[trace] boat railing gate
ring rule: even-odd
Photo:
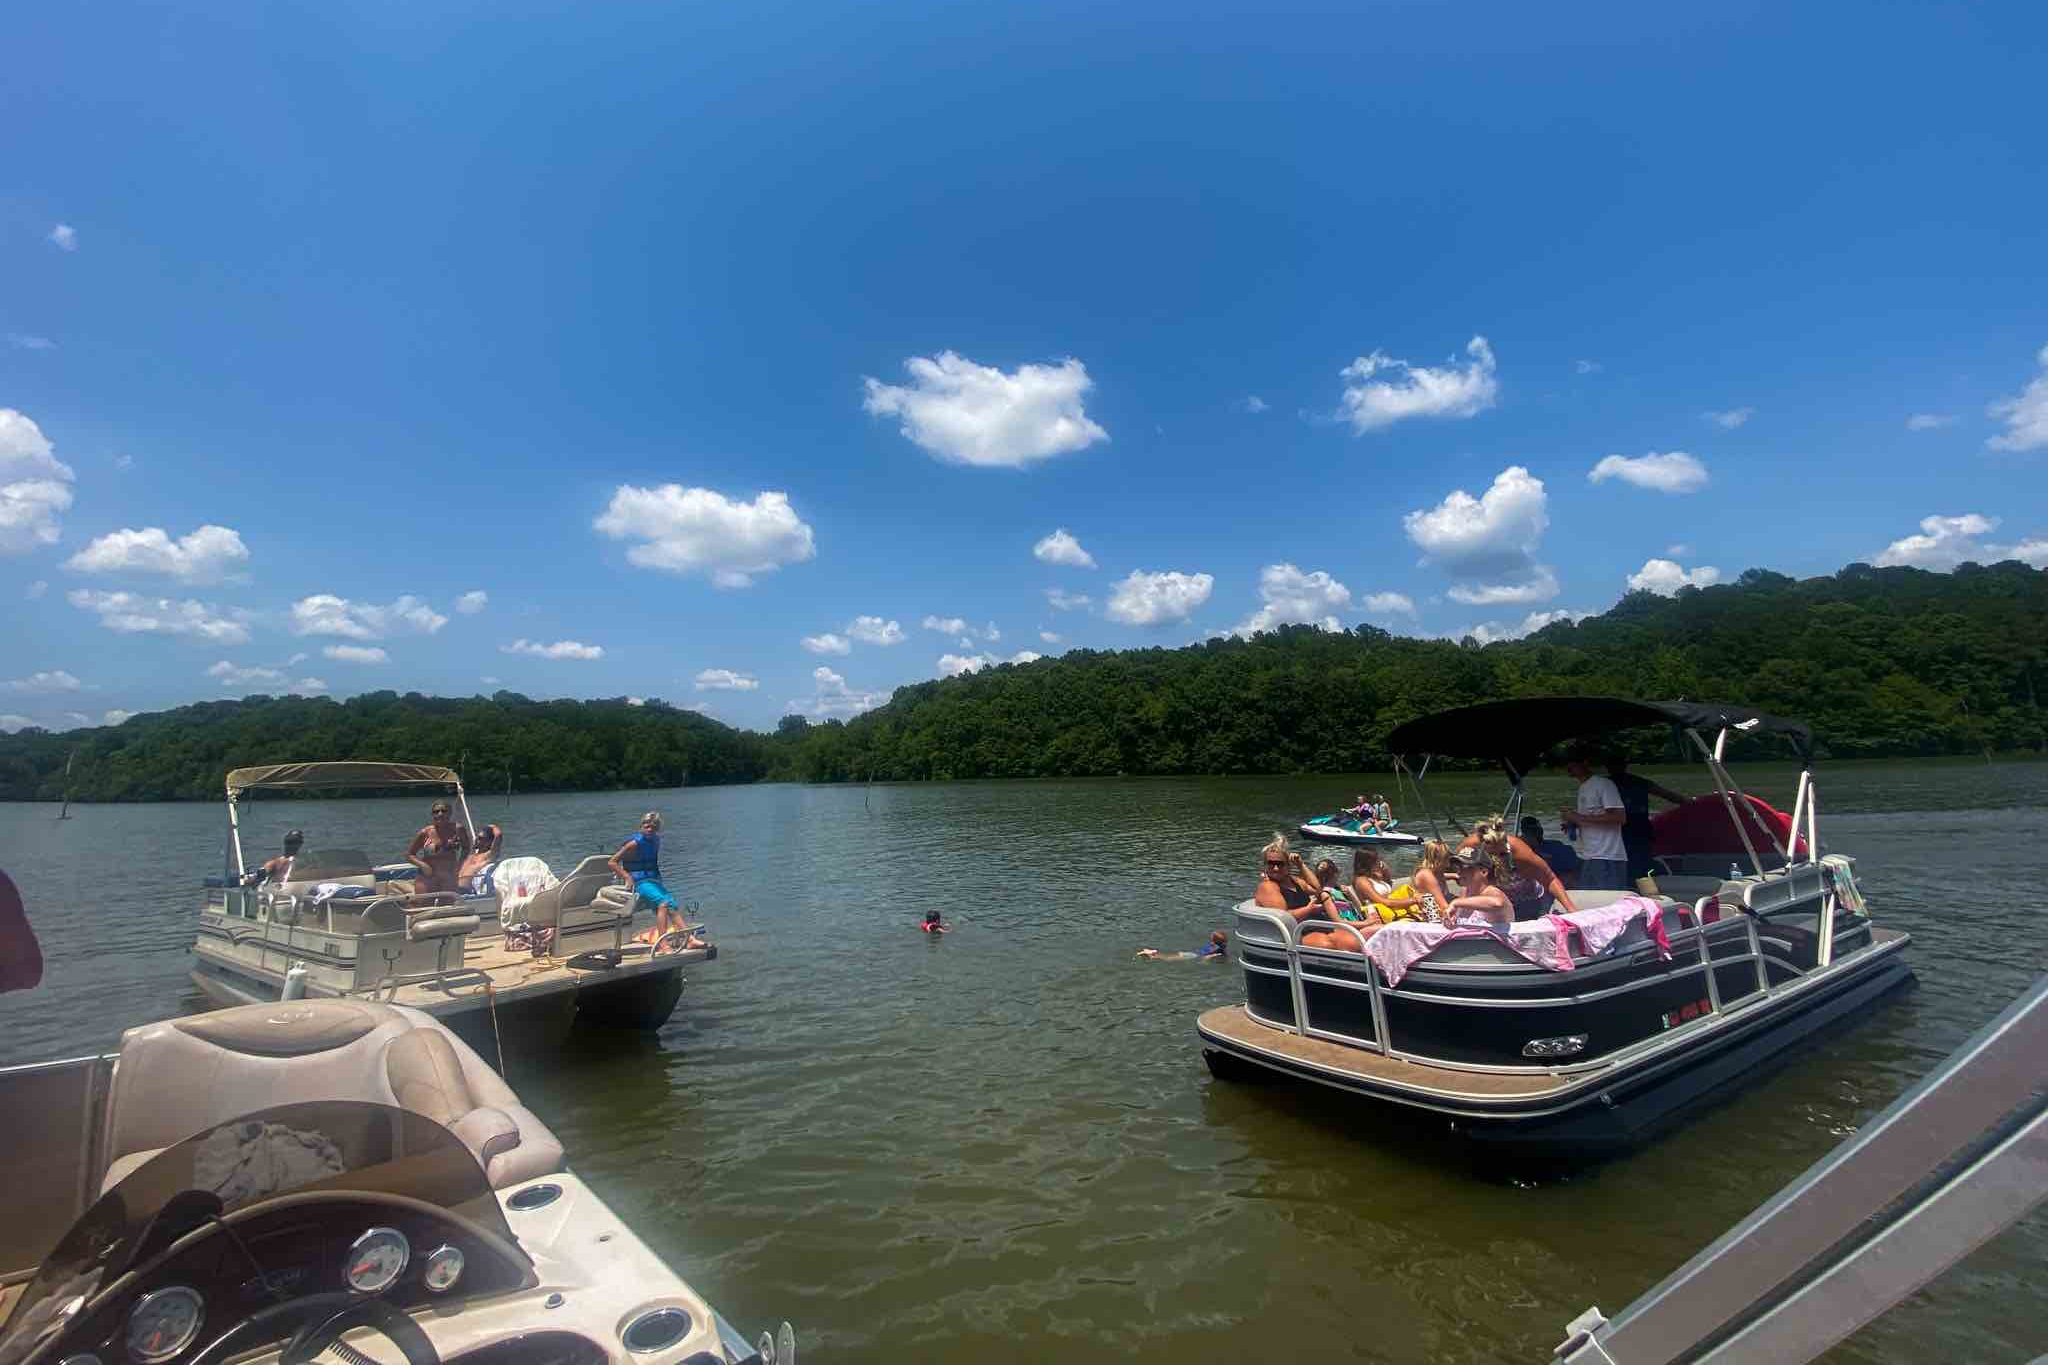
[[[1392,988],[1365,950],[1366,935],[1353,923],[1317,920],[1299,923],[1289,914],[1242,902],[1235,909],[1241,971],[1287,980],[1293,1023],[1253,1013],[1259,1022],[1304,1036],[1438,1068],[1485,1073],[1567,1075],[1604,1069],[1646,1053],[1663,1050],[1721,1021],[1748,1010],[1798,984],[1771,982],[1758,923],[1768,915],[1800,910],[1815,897],[1833,903],[1819,869],[1801,867],[1741,883],[1742,953],[1713,956],[1714,943],[1729,936],[1709,932],[1726,920],[1727,903],[1716,896],[1701,897],[1691,909],[1690,922],[1670,936],[1673,962],[1689,947],[1693,959],[1685,970],[1703,975],[1708,1009],[1693,1019],[1592,1060],[1520,1066],[1457,1061],[1397,1048],[1392,1040],[1385,998]],[[1502,1000],[1447,996],[1411,989],[1398,989],[1401,999],[1468,1008],[1541,1008],[1579,1005],[1668,983],[1670,974],[1658,974],[1616,986]],[[1350,1033],[1317,1027],[1311,1017],[1307,985],[1367,993],[1374,1036],[1369,1040]],[[1730,1003],[1723,1000],[1717,973],[1746,963],[1754,967],[1758,989]],[[1358,953],[1303,946],[1303,932],[1347,932],[1358,942]],[[1247,960],[1242,949],[1248,947],[1285,955],[1286,969]],[[1363,979],[1316,970],[1320,961],[1362,970]],[[1705,918],[1711,904],[1724,912],[1714,924]],[[1558,973],[1559,982],[1571,980],[1571,974]]]
[[[1914,1293],[2048,1198],[2048,1087],[2042,1083],[2041,1058],[2048,1053],[2048,974],[1909,1091],[1712,1244],[1610,1320],[1595,1307],[1575,1318],[1553,1357],[1567,1365],[1731,1365],[1741,1361],[1804,1362],[1814,1358]]]

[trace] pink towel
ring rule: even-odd
[[[1574,969],[1569,940],[1576,932],[1588,956],[1596,956],[1614,942],[1634,920],[1641,918],[1662,959],[1671,957],[1659,903],[1640,896],[1626,896],[1609,906],[1563,914],[1552,914],[1541,920],[1516,923],[1505,941],[1512,950],[1537,966],[1560,972]],[[1375,965],[1390,988],[1398,985],[1414,964],[1451,939],[1488,936],[1491,930],[1458,928],[1405,920],[1385,926],[1367,940],[1366,955]]]

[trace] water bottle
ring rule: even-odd
[[[1732,881],[1737,881],[1741,880],[1743,875],[1737,862],[1731,861],[1728,871],[1727,880]]]

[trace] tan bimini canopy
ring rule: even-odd
[[[226,793],[231,800],[248,789],[303,790],[390,787],[414,787],[459,788],[459,778],[453,770],[433,765],[363,761],[341,761],[266,765],[235,769],[226,776]]]

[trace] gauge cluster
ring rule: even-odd
[[[480,1243],[459,1221],[365,1203],[281,1210],[237,1224],[235,1238],[222,1234],[201,1236],[147,1271],[133,1288],[95,1306],[65,1333],[64,1348],[49,1357],[57,1365],[173,1365],[262,1308],[304,1295],[342,1290],[365,1296],[381,1296],[410,1309],[440,1300],[513,1290],[527,1281],[526,1269],[490,1243]]]

